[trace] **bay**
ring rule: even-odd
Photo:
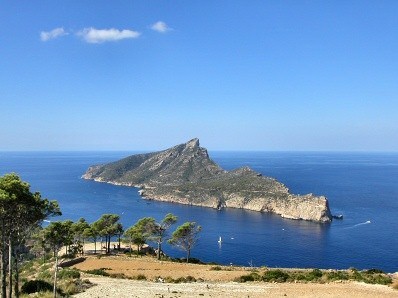
[[[273,177],[288,186],[293,193],[305,194],[310,192],[327,197],[333,214],[344,214],[344,220],[335,220],[330,224],[284,219],[276,215],[233,209],[219,211],[208,208],[196,207],[145,200],[138,195],[137,189],[84,180],[80,178],[90,165],[113,161],[138,152],[0,152],[0,175],[14,171],[31,184],[32,191],[40,191],[43,197],[59,200],[63,216],[51,220],[68,219],[76,220],[83,217],[91,223],[105,213],[118,213],[124,226],[128,227],[144,216],[150,216],[160,220],[169,212],[176,214],[180,224],[186,221],[195,221],[203,227],[198,244],[192,252],[192,256],[207,262],[253,266],[316,268],[331,268],[342,269],[352,267],[360,269],[378,268],[390,272],[398,271],[398,153],[292,152],[210,152],[210,156],[222,167],[228,170],[247,165],[264,175]],[[183,257],[184,253],[165,244],[164,251],[174,257]],[[221,244],[217,243],[220,236],[223,240]]]

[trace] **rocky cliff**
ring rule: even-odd
[[[314,196],[313,194],[301,195],[290,194],[288,188],[281,183],[270,177],[264,177],[260,174],[247,167],[228,172],[224,170],[211,160],[206,149],[199,146],[199,139],[194,139],[184,144],[178,145],[163,151],[151,153],[134,155],[112,163],[90,167],[81,178],[120,185],[140,187],[140,193],[144,198],[191,205],[218,208],[240,208],[264,212],[272,212],[287,218],[309,220],[323,222],[329,222],[332,218],[326,197],[321,196]]]

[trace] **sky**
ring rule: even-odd
[[[74,0],[44,1],[0,0],[0,151],[28,150],[161,150],[197,137],[202,145],[210,150],[303,151],[398,151],[398,1],[314,1],[297,0],[251,1],[173,1],[94,1]]]

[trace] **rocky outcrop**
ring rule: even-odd
[[[272,178],[263,176],[247,167],[228,172],[222,169],[210,159],[207,150],[199,145],[199,139],[194,139],[188,142],[163,151],[145,154],[134,155],[112,163],[90,167],[82,177],[100,182],[105,182],[118,185],[133,186],[140,188],[139,194],[143,197],[149,199],[222,209],[223,208],[238,208],[263,212],[272,212],[286,218],[307,220],[323,222],[329,222],[332,218],[327,199],[322,196],[316,196],[312,194],[302,195],[291,194],[286,186]]]

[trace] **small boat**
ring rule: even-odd
[[[218,242],[220,245],[222,243],[222,239],[220,235]]]

